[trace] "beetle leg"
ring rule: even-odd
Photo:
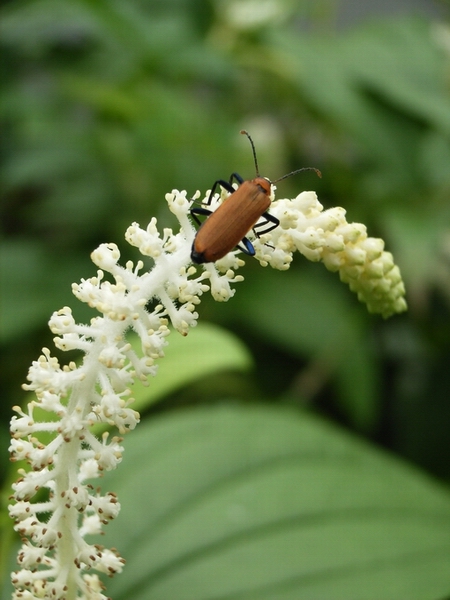
[[[229,186],[232,186],[233,180],[234,179],[240,185],[244,182],[243,178],[237,173],[232,173],[229,180]],[[224,188],[226,189],[233,192],[235,191],[235,189],[229,190],[228,188]]]
[[[229,192],[232,193],[236,191],[232,186],[231,183],[228,182],[224,180],[216,180],[211,190],[210,194],[206,203],[206,205],[210,205],[213,197],[216,192],[218,186],[220,186]]]
[[[266,219],[260,223],[254,224],[253,231],[258,239],[262,235],[271,231],[277,227],[280,223],[278,219],[266,211],[262,216]],[[264,230],[259,233],[258,234],[257,229],[265,226],[268,225]]]
[[[197,215],[205,216],[209,216],[213,212],[211,210],[203,208],[197,207],[196,208],[192,208],[190,209],[190,213],[191,215],[198,225],[202,225],[202,222],[198,217]]]
[[[252,244],[248,238],[244,237],[238,245],[237,248],[246,254],[250,256],[254,256],[255,254],[255,250]]]

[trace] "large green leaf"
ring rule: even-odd
[[[116,545],[127,561],[124,573],[108,583],[108,593],[116,600],[216,600],[313,599],[324,600],[434,600],[450,594],[450,496],[439,486],[415,470],[308,415],[260,406],[235,406],[205,407],[166,416],[144,425],[126,439],[124,463],[117,471],[107,476],[103,486],[118,493],[122,508],[119,518],[108,527],[107,545]]]
[[[313,268],[285,273],[266,271],[265,277],[252,281],[252,285],[239,290],[239,306],[243,324],[254,329],[258,334],[274,342],[284,351],[293,352],[301,358],[309,357],[321,368],[324,380],[331,376],[337,380],[340,408],[359,429],[371,430],[378,418],[376,367],[372,350],[366,343],[368,334],[364,311],[359,311],[355,299],[344,287],[335,285],[336,274],[320,272],[324,265],[313,265]],[[301,261],[302,256],[295,259]]]
[[[150,378],[148,388],[137,380],[133,386],[134,408],[140,411],[171,393],[198,380],[203,377],[226,370],[234,370],[245,371],[251,368],[252,360],[248,351],[239,339],[224,329],[212,324],[202,323],[190,331],[186,338],[173,331],[168,340],[164,358],[158,361],[158,375],[154,378]],[[140,342],[136,335],[131,337],[130,341],[137,352],[141,355]]]
[[[157,376],[148,378],[145,384],[136,378],[132,387],[133,399],[132,408],[141,412],[178,390],[206,377],[226,371],[248,371],[252,366],[252,357],[242,342],[235,336],[226,330],[213,324],[204,323],[191,330],[187,337],[183,337],[176,332],[172,332],[164,356],[157,363]],[[34,416],[36,420],[58,420],[58,415],[50,414],[39,407],[34,407]],[[127,339],[138,356],[142,355],[140,338],[132,333]],[[93,426],[93,432],[98,435],[109,427],[103,423],[98,423]],[[54,437],[53,433],[41,433],[40,440],[44,443],[48,443]],[[30,392],[29,396],[30,402],[34,395]]]

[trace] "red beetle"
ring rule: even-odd
[[[296,170],[272,182],[267,178],[260,176],[253,140],[246,130],[241,130],[241,134],[247,135],[252,147],[256,171],[255,179],[245,181],[236,173],[232,173],[229,181],[218,180],[214,183],[206,205],[210,205],[218,186],[230,192],[230,196],[214,212],[206,208],[191,208],[191,215],[200,226],[194,240],[191,253],[192,262],[199,264],[216,261],[223,257],[232,250],[237,247],[250,256],[254,256],[255,252],[253,245],[245,236],[252,228],[257,236],[256,228],[264,227],[264,233],[271,231],[279,225],[279,220],[267,211],[270,206],[271,185],[294,174],[307,170],[313,170],[321,177],[320,170],[311,167],[307,167]],[[236,190],[232,185],[234,179],[240,184]],[[197,216],[208,216],[203,224]],[[260,223],[256,223],[262,216],[265,220]]]

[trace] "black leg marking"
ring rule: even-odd
[[[229,180],[229,185],[231,186],[233,182],[233,178],[240,186],[244,181],[244,179],[237,173],[232,173]],[[235,191],[234,189],[233,187],[233,191]]]
[[[210,194],[206,203],[208,205],[210,205],[215,194],[217,190],[217,187],[220,186],[232,194],[235,190],[230,183],[224,180],[217,180],[214,184],[211,190]]]
[[[190,209],[190,213],[193,218],[199,226],[202,225],[202,221],[199,219],[197,215],[205,216],[209,216],[213,211],[204,208],[198,207]]]
[[[217,193],[217,187],[220,186],[231,194],[236,191],[232,184],[234,179],[239,185],[244,182],[243,178],[237,173],[232,173],[228,182],[224,180],[216,180],[212,188],[206,204],[209,205],[211,204],[213,196]]]
[[[266,211],[262,216],[266,219],[260,223],[254,224],[253,231],[258,239],[262,235],[271,231],[277,227],[280,223],[278,219]],[[256,230],[266,226],[269,225],[263,231],[259,232]]]

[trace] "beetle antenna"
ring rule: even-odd
[[[240,133],[247,136],[251,144],[252,148],[255,166],[256,172],[256,177],[260,177],[259,173],[259,169],[257,160],[255,147],[252,139],[249,133],[245,130],[241,130]]]
[[[322,176],[321,171],[316,168],[312,167],[305,167],[291,172],[271,182],[271,183],[275,183],[280,181],[291,176],[303,171],[311,170],[315,172],[320,179]]]

